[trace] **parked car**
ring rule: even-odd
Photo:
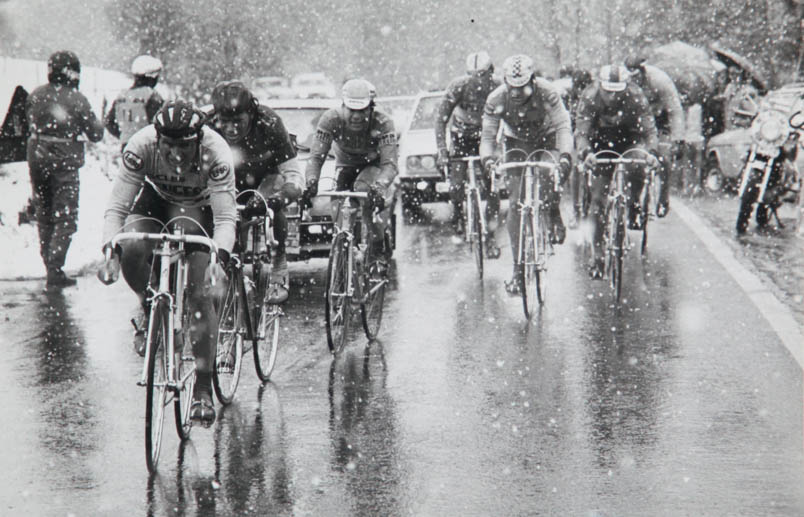
[[[334,84],[322,73],[305,73],[294,76],[291,82],[291,88],[297,98],[336,98],[336,90]]]
[[[294,93],[290,86],[290,82],[287,78],[279,76],[268,76],[255,79],[252,86],[256,96],[261,99],[276,98],[282,99],[294,97]]]
[[[712,193],[724,190],[736,191],[744,164],[752,141],[750,127],[733,129],[716,135],[709,139],[705,152],[704,167],[702,171],[702,181],[705,188]],[[804,83],[799,82],[786,85],[770,92],[759,101],[759,109],[771,104],[788,106],[800,106],[804,97]],[[799,151],[796,163],[799,171],[804,171],[804,151]],[[798,143],[804,147],[804,142]]]
[[[416,96],[407,127],[402,131],[399,142],[399,183],[403,210],[417,210],[422,203],[445,202],[449,200],[449,185],[443,171],[436,167],[437,146],[435,135],[435,122],[439,106],[444,96],[443,90],[435,92],[422,92]]]

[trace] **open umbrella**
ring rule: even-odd
[[[757,89],[762,93],[768,92],[768,83],[756,67],[745,57],[733,51],[722,46],[716,42],[710,43],[710,49],[716,58],[727,66],[734,66],[743,70],[750,78]]]
[[[714,90],[715,76],[718,70],[725,67],[719,62],[713,62],[707,50],[681,41],[674,41],[667,44],[656,47],[649,51],[647,62],[660,68],[668,74],[674,82],[681,97],[682,103],[686,106],[698,103],[702,103],[707,95]]]

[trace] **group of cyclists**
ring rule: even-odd
[[[156,58],[141,56],[133,62],[134,86],[119,96],[106,118],[106,128],[122,140],[122,157],[105,213],[103,240],[106,244],[121,230],[159,233],[169,221],[180,225],[186,234],[208,234],[218,246],[218,263],[209,264],[208,251],[187,247],[189,270],[187,301],[192,319],[190,332],[197,374],[190,417],[208,423],[216,419],[211,384],[218,325],[216,302],[225,288],[231,257],[237,253],[237,204],[245,205],[240,217],[260,216],[272,209],[277,247],[273,260],[271,303],[282,303],[288,296],[289,282],[284,244],[288,227],[283,211],[291,202],[303,202],[317,195],[321,168],[331,150],[336,158],[336,183],[331,189],[367,192],[363,213],[377,261],[385,272],[391,253],[384,235],[389,222],[398,158],[394,120],[375,106],[376,88],[366,79],[352,79],[343,84],[341,105],[324,113],[319,120],[304,173],[299,163],[294,141],[276,112],[261,104],[242,81],[221,81],[211,93],[212,112],[204,112],[186,100],[163,101],[154,90],[162,65]],[[533,59],[523,54],[511,56],[503,64],[503,81],[494,78],[494,66],[487,52],[470,53],[466,61],[467,74],[451,82],[440,108],[436,132],[439,165],[449,167],[455,228],[460,228],[466,163],[451,158],[480,155],[487,190],[495,163],[533,159],[534,150],[551,150],[557,155],[562,185],[578,170],[572,164],[580,159],[593,166],[594,153],[604,148],[622,152],[637,145],[651,152],[652,166],[666,165],[671,151],[660,152],[657,124],[671,142],[680,140],[676,116],[681,110],[677,93],[666,86],[663,73],[636,56],[623,66],[603,66],[596,79],[579,95],[573,119],[555,85],[537,75]],[[143,314],[148,314],[147,288],[151,271],[152,243],[129,241],[108,251],[97,276],[107,285],[122,276],[141,301]],[[603,205],[611,170],[601,165],[592,178],[596,252],[589,275],[600,278]],[[550,238],[555,245],[564,242],[566,231],[559,208],[560,189],[552,190],[548,201]],[[507,221],[513,256],[517,256],[518,204],[512,201]],[[489,225],[487,256],[495,259],[499,254],[494,223]],[[487,191],[490,221],[499,217],[499,197]],[[507,178],[511,200],[519,199],[519,172]],[[632,204],[630,226],[637,229],[645,216],[638,205]],[[505,290],[515,294],[522,288],[515,273]],[[659,216],[666,214],[668,206],[666,191],[661,195]],[[635,174],[631,180],[635,190],[641,176]]]

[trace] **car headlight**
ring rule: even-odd
[[[417,169],[421,167],[421,159],[420,157],[415,155],[410,155],[412,156],[408,156],[406,162],[408,169]]]
[[[431,169],[435,167],[435,158],[430,155],[426,155],[428,156],[423,156],[421,159],[421,166],[426,169]]]

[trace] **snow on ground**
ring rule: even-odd
[[[24,208],[31,193],[27,162],[0,165],[0,252],[0,280],[44,278],[46,271],[40,256],[37,229],[34,224],[18,225],[18,212]],[[105,157],[99,159],[95,153],[87,152],[87,163],[80,171],[79,212],[78,227],[67,256],[65,270],[69,273],[84,273],[101,260],[103,214],[112,184],[105,172],[110,171],[105,152],[100,154]]]

